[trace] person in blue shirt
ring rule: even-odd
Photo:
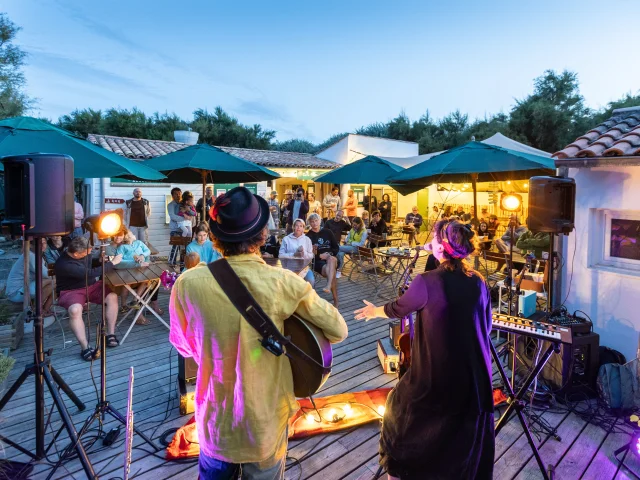
[[[206,224],[202,224],[197,227],[195,240],[192,241],[186,248],[186,253],[188,254],[192,252],[198,253],[201,262],[210,263],[222,257],[220,253],[214,248],[213,244],[209,239],[209,230]]]
[[[116,242],[122,241],[122,243],[117,243],[116,254],[122,256],[122,260],[117,266],[117,268],[132,268],[149,265],[149,257],[151,253],[148,247],[141,241],[137,240],[135,235],[126,228],[122,234],[114,238]],[[123,288],[120,294],[122,306],[120,312],[124,313],[131,308],[135,308],[139,304],[135,301],[127,305],[128,290]],[[147,286],[146,282],[131,285],[131,288],[135,288],[138,296],[141,296]],[[142,314],[137,319],[136,324],[143,325],[149,325],[150,321]],[[152,308],[157,309],[156,296],[152,302]]]

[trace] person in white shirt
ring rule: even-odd
[[[279,252],[279,258],[299,258],[312,259],[314,256],[312,242],[304,233],[305,223],[302,219],[296,219],[293,224],[293,232],[285,237],[282,242]],[[312,269],[308,269],[308,270],[304,277],[313,287],[315,280]]]
[[[325,209],[325,213],[324,218],[325,222],[328,218],[333,218],[336,212],[341,209],[342,203],[341,199],[339,195],[339,188],[334,186],[331,192],[325,196],[323,200],[322,205]]]

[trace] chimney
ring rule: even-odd
[[[199,133],[193,132],[191,128],[187,130],[182,130],[174,131],[174,138],[176,142],[184,143],[189,145],[193,145],[197,144]]]

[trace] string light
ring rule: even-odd
[[[505,183],[507,183],[507,185],[511,185],[511,181],[509,180]]]
[[[382,417],[384,416],[385,410],[385,406],[383,405],[381,405],[377,407],[377,413]]]
[[[306,417],[306,422],[310,424],[315,422],[316,421],[314,415],[312,414],[307,414]]]
[[[350,404],[347,403],[343,408],[344,414],[345,412],[345,417],[349,417],[352,413],[352,409]]]
[[[525,189],[529,187],[529,184],[528,183],[524,183],[523,187],[525,188]]]

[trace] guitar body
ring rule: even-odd
[[[287,352],[290,357],[294,386],[295,396],[300,398],[309,396],[314,394],[319,390],[329,377],[332,364],[332,350],[331,345],[321,330],[309,322],[294,314],[284,322],[284,335],[291,338],[291,342],[325,368],[324,369],[299,354],[295,348],[288,348]]]
[[[411,363],[411,341],[410,334],[407,332],[401,334],[398,338],[398,346],[400,354],[399,366],[398,371],[398,378],[402,378],[408,369]]]

